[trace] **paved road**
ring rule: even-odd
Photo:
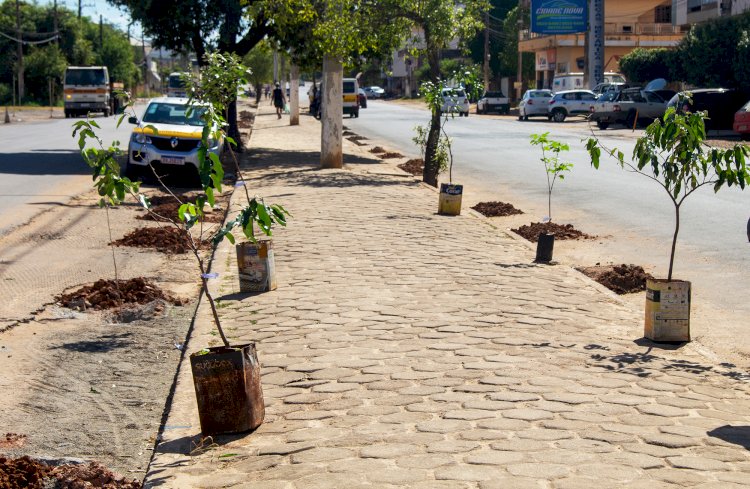
[[[88,168],[79,155],[76,141],[71,136],[73,119],[54,119],[46,121],[8,124],[0,124],[0,213],[0,235],[4,235],[13,228],[26,222],[38,213],[55,206],[64,205],[69,198],[89,189],[91,185]],[[115,132],[115,119],[96,116],[96,120],[102,127],[101,134],[106,142],[116,137],[126,145],[131,128],[123,126]]]
[[[557,222],[570,222],[586,232],[607,238],[595,258],[589,257],[590,261],[577,261],[581,265],[594,265],[597,261],[634,263],[653,267],[658,276],[666,276],[674,219],[673,210],[663,189],[641,176],[622,171],[614,162],[604,163],[599,171],[592,169],[581,140],[587,136],[587,125],[580,120],[557,124],[541,120],[521,122],[514,119],[471,114],[470,118],[457,118],[447,123],[447,131],[454,139],[454,181],[466,183],[465,198],[511,202],[528,212],[530,219],[537,220],[547,215],[546,182],[539,151],[528,144],[530,134],[550,131],[552,137],[571,144],[570,158],[575,164],[573,171],[564,182],[558,184],[553,199],[553,216]],[[750,341],[744,331],[750,311],[747,293],[750,288],[750,250],[745,231],[750,209],[750,193],[727,188],[717,195],[705,187],[683,205],[675,277],[692,280],[694,287],[694,330],[698,337],[713,327],[711,347],[740,348],[747,355],[750,351]],[[426,110],[382,101],[371,101],[359,119],[345,119],[345,125],[360,134],[381,140],[391,147],[416,156],[417,151],[411,140],[414,125],[429,123]],[[602,140],[608,145],[618,147],[628,154],[632,152],[635,136],[627,130],[607,130]],[[573,251],[572,260],[585,260]],[[559,244],[555,247],[563,250],[571,245]]]

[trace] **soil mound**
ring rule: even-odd
[[[117,246],[127,246],[145,248],[151,248],[164,253],[171,254],[182,254],[187,253],[190,249],[188,238],[183,230],[170,226],[168,227],[146,227],[137,229],[126,235],[122,238],[111,243]],[[197,242],[199,248],[204,248],[208,246],[208,242]]]
[[[368,138],[361,136],[354,135],[346,138],[347,139],[353,143],[359,146],[365,146],[368,144],[366,143],[361,142],[369,139]]]
[[[99,310],[111,309],[130,304],[146,304],[153,301],[162,300],[177,305],[182,305],[187,301],[180,299],[174,298],[167,294],[148,280],[141,277],[125,280],[100,280],[91,285],[84,286],[72,292],[58,296],[56,300],[65,307],[80,310],[92,309]]]
[[[491,202],[480,202],[471,208],[487,217],[507,216],[519,214],[523,214],[523,211],[516,208],[511,204],[497,201]]]
[[[141,489],[141,483],[135,480],[127,480],[123,477],[110,471],[100,464],[93,462],[86,464],[67,464],[54,467],[25,456],[13,459],[0,456],[0,489],[86,489],[90,488],[113,489]]]
[[[343,136],[356,136],[357,134],[353,132],[348,130],[344,130],[342,133]]]
[[[575,229],[571,224],[563,225],[551,222],[542,223],[538,222],[536,223],[531,223],[512,230],[526,239],[533,242],[537,241],[539,234],[546,233],[555,234],[555,239],[559,240],[580,239],[589,239],[594,237]]]
[[[415,176],[419,176],[423,175],[424,165],[424,161],[420,158],[415,159],[411,159],[404,163],[397,165],[400,169]]]
[[[397,152],[385,152],[387,153],[383,153],[378,156],[382,159],[384,159],[403,158],[403,155]]]
[[[386,150],[383,148],[379,146],[377,146],[369,150],[371,153],[375,154],[386,153]]]
[[[639,292],[646,289],[646,280],[653,277],[649,274],[645,272],[642,266],[621,264],[622,265],[599,265],[588,267],[577,267],[578,270],[609,289],[620,295]]]
[[[0,449],[17,448],[22,446],[25,444],[27,436],[23,434],[9,433],[5,433],[4,437],[0,437]]]

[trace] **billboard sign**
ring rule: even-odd
[[[540,34],[564,34],[584,32],[587,31],[588,0],[532,0],[531,17],[531,31]]]

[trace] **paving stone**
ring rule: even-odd
[[[423,432],[442,433],[450,433],[463,431],[471,429],[471,423],[463,420],[449,420],[441,419],[439,420],[426,421],[417,424],[416,427],[417,431]]]
[[[539,395],[532,393],[525,393],[517,392],[508,391],[502,392],[493,393],[488,396],[490,400],[500,401],[515,402],[521,402],[534,401],[540,399]]]
[[[363,447],[360,452],[360,457],[365,458],[370,458],[391,459],[422,452],[422,448],[416,445],[404,444],[387,444],[383,445],[372,445]]]
[[[518,464],[511,464],[506,467],[507,470],[511,475],[519,477],[533,477],[544,480],[550,480],[566,476],[570,473],[570,469],[565,465],[560,464],[538,463],[520,463]]]
[[[645,442],[654,445],[663,446],[669,448],[685,448],[698,445],[699,441],[689,437],[667,434],[664,433],[660,434],[646,434],[641,437]]]
[[[505,465],[522,461],[525,457],[523,453],[518,453],[506,451],[486,450],[484,451],[478,451],[470,453],[466,458],[466,462],[470,464],[487,465]]]
[[[387,470],[370,472],[366,474],[368,480],[376,484],[392,484],[396,486],[401,486],[426,479],[427,477],[427,471],[412,468],[408,469],[394,468],[390,468]]]
[[[438,453],[455,454],[468,452],[475,449],[479,446],[479,443],[465,440],[445,440],[442,441],[431,443],[426,448],[428,453]]]
[[[478,484],[480,489],[543,489],[542,482],[531,478],[526,479],[517,477],[502,477],[489,481],[482,481]]]
[[[455,458],[449,454],[431,453],[426,455],[410,454],[398,457],[396,460],[396,465],[403,468],[410,469],[433,469],[437,467],[454,464],[456,463]]]
[[[644,405],[636,406],[636,409],[643,414],[675,418],[689,415],[687,411],[675,407],[656,404],[646,404]]]
[[[507,472],[504,470],[486,466],[474,465],[460,465],[435,468],[434,475],[436,480],[479,481],[490,481],[502,476],[506,476]]]
[[[449,411],[445,413],[442,417],[446,419],[454,419],[471,421],[496,417],[498,415],[495,413],[490,411],[477,409],[463,409],[461,410]]]
[[[291,459],[292,463],[297,464],[301,463],[328,462],[353,457],[357,455],[352,449],[339,448],[317,447],[315,448],[298,453],[292,454]]]
[[[516,419],[528,421],[536,421],[546,419],[550,419],[554,417],[554,415],[547,411],[536,409],[521,408],[517,409],[505,410],[501,413],[503,417],[511,419]]]
[[[667,460],[671,466],[680,469],[692,469],[702,471],[724,471],[730,469],[726,463],[715,460],[692,456],[680,456],[676,457],[669,457]]]

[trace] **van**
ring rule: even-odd
[[[173,72],[168,76],[167,96],[172,97],[187,97],[187,80],[191,74],[184,72]]]
[[[359,103],[358,98],[359,90],[358,81],[354,78],[343,78],[343,113],[348,114],[352,117],[359,117]]]
[[[555,74],[553,79],[552,90],[556,92],[562,90],[581,89],[585,89],[584,73],[580,72],[575,73]],[[621,74],[613,72],[604,72],[604,83],[610,84],[617,83],[626,83],[625,77]]]

